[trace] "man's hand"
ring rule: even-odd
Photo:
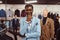
[[[21,38],[22,37],[26,37],[24,33],[24,35],[19,34]]]

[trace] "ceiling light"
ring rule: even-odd
[[[36,0],[25,0],[25,3],[36,3],[38,1]]]
[[[1,4],[3,2],[1,1],[0,1]]]

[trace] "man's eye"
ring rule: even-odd
[[[25,10],[28,11],[30,10]]]
[[[31,9],[27,9],[29,10],[25,10],[27,11],[31,11]]]

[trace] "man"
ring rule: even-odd
[[[27,15],[26,17],[20,19],[20,33],[22,37],[22,40],[40,40],[41,28],[40,24],[40,20],[37,18],[32,16],[33,10],[33,6],[31,4],[27,4],[25,7],[25,11]]]

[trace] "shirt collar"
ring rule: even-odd
[[[26,23],[31,23],[33,19],[33,15],[31,21],[28,22],[25,20]],[[27,17],[26,18],[27,20]]]

